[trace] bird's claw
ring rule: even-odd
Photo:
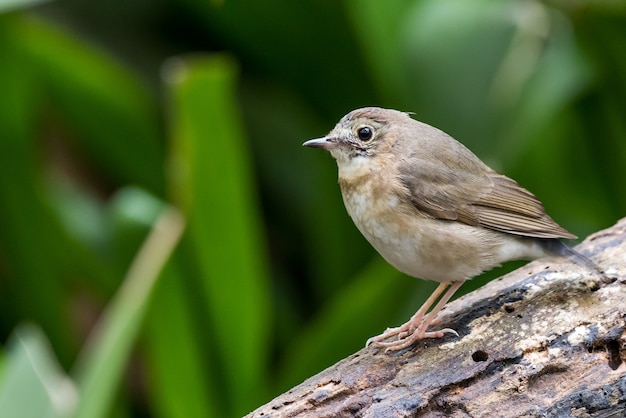
[[[368,339],[366,346],[371,344],[375,347],[384,349],[385,353],[397,351],[407,348],[411,346],[418,341],[422,339],[441,338],[445,336],[445,334],[452,334],[459,337],[459,334],[454,330],[450,328],[446,328],[435,331],[426,331],[419,327],[410,333],[405,332],[397,333],[390,335],[385,335],[386,332],[378,336]],[[393,341],[382,341],[393,335],[398,335],[398,339]]]

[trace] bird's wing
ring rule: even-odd
[[[492,188],[477,201],[469,204],[475,208],[481,225],[485,227],[503,232],[534,237],[547,238],[577,238],[560,226],[550,217],[546,213],[542,204],[534,195],[506,176],[494,172],[488,176],[492,183]]]
[[[541,238],[577,238],[560,226],[547,215],[542,204],[534,195],[506,176],[499,174],[485,166],[460,166],[444,169],[439,165],[435,167],[428,167],[428,163],[422,160],[417,164],[409,164],[399,168],[400,179],[408,192],[411,201],[416,208],[435,218],[454,221],[516,235]]]

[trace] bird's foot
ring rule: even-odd
[[[387,328],[382,334],[369,338],[366,342],[366,347],[372,344],[378,345],[381,341],[397,336],[397,340],[403,340],[406,336],[414,333],[418,329],[419,329],[423,322],[423,312],[418,311],[409,321],[398,327],[391,328]]]
[[[458,337],[459,335],[456,331],[450,328],[445,328],[437,331],[426,331],[416,330],[413,333],[395,341],[377,342],[375,346],[380,348],[384,348],[386,353],[393,351],[399,351],[409,347],[416,343],[417,341],[429,338],[441,338],[447,334],[453,334]]]
[[[427,331],[431,326],[439,324],[440,320],[437,315],[456,291],[462,285],[463,281],[456,281],[454,282],[442,282],[435,290],[422,306],[412,317],[408,322],[399,327],[387,329],[383,334],[368,339],[366,346],[373,344],[375,347],[384,348],[385,352],[398,351],[409,347],[419,340],[429,338],[441,338],[447,333],[455,334],[458,338],[458,333],[452,329],[448,328],[436,331]],[[439,296],[447,287],[449,287],[433,309],[425,317],[425,314]],[[393,337],[397,337],[389,341],[383,341]]]
[[[374,344],[374,346],[378,346],[378,344],[382,341],[397,335],[406,335],[407,333],[409,321],[403,325],[399,327],[392,328],[388,328],[380,335],[369,338],[366,342],[366,346],[367,348],[370,344]],[[400,339],[403,337],[397,337]]]
[[[416,342],[422,339],[437,338],[441,338],[448,333],[458,336],[458,334],[455,330],[448,328],[435,331],[426,331],[430,326],[440,324],[440,319],[436,318],[428,324],[424,323],[421,317],[415,317],[399,327],[389,328],[384,332],[377,336],[369,338],[366,343],[366,346],[372,345],[378,348],[384,348],[386,352],[398,351],[411,346]],[[394,337],[398,337],[394,340],[390,341],[383,341]]]

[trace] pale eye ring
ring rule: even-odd
[[[372,139],[374,132],[372,128],[368,126],[363,126],[359,128],[358,127],[357,134],[358,137],[361,141],[366,142]]]

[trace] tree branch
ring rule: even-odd
[[[372,347],[363,349],[314,376],[249,414],[249,418],[310,416],[325,417],[621,417],[626,415],[626,217],[612,227],[589,237],[576,248],[604,270],[604,275],[574,263],[569,259],[546,259],[535,261],[448,304],[440,314],[442,328],[454,328],[460,336],[447,336],[440,340],[425,340],[404,352],[388,354]]]

